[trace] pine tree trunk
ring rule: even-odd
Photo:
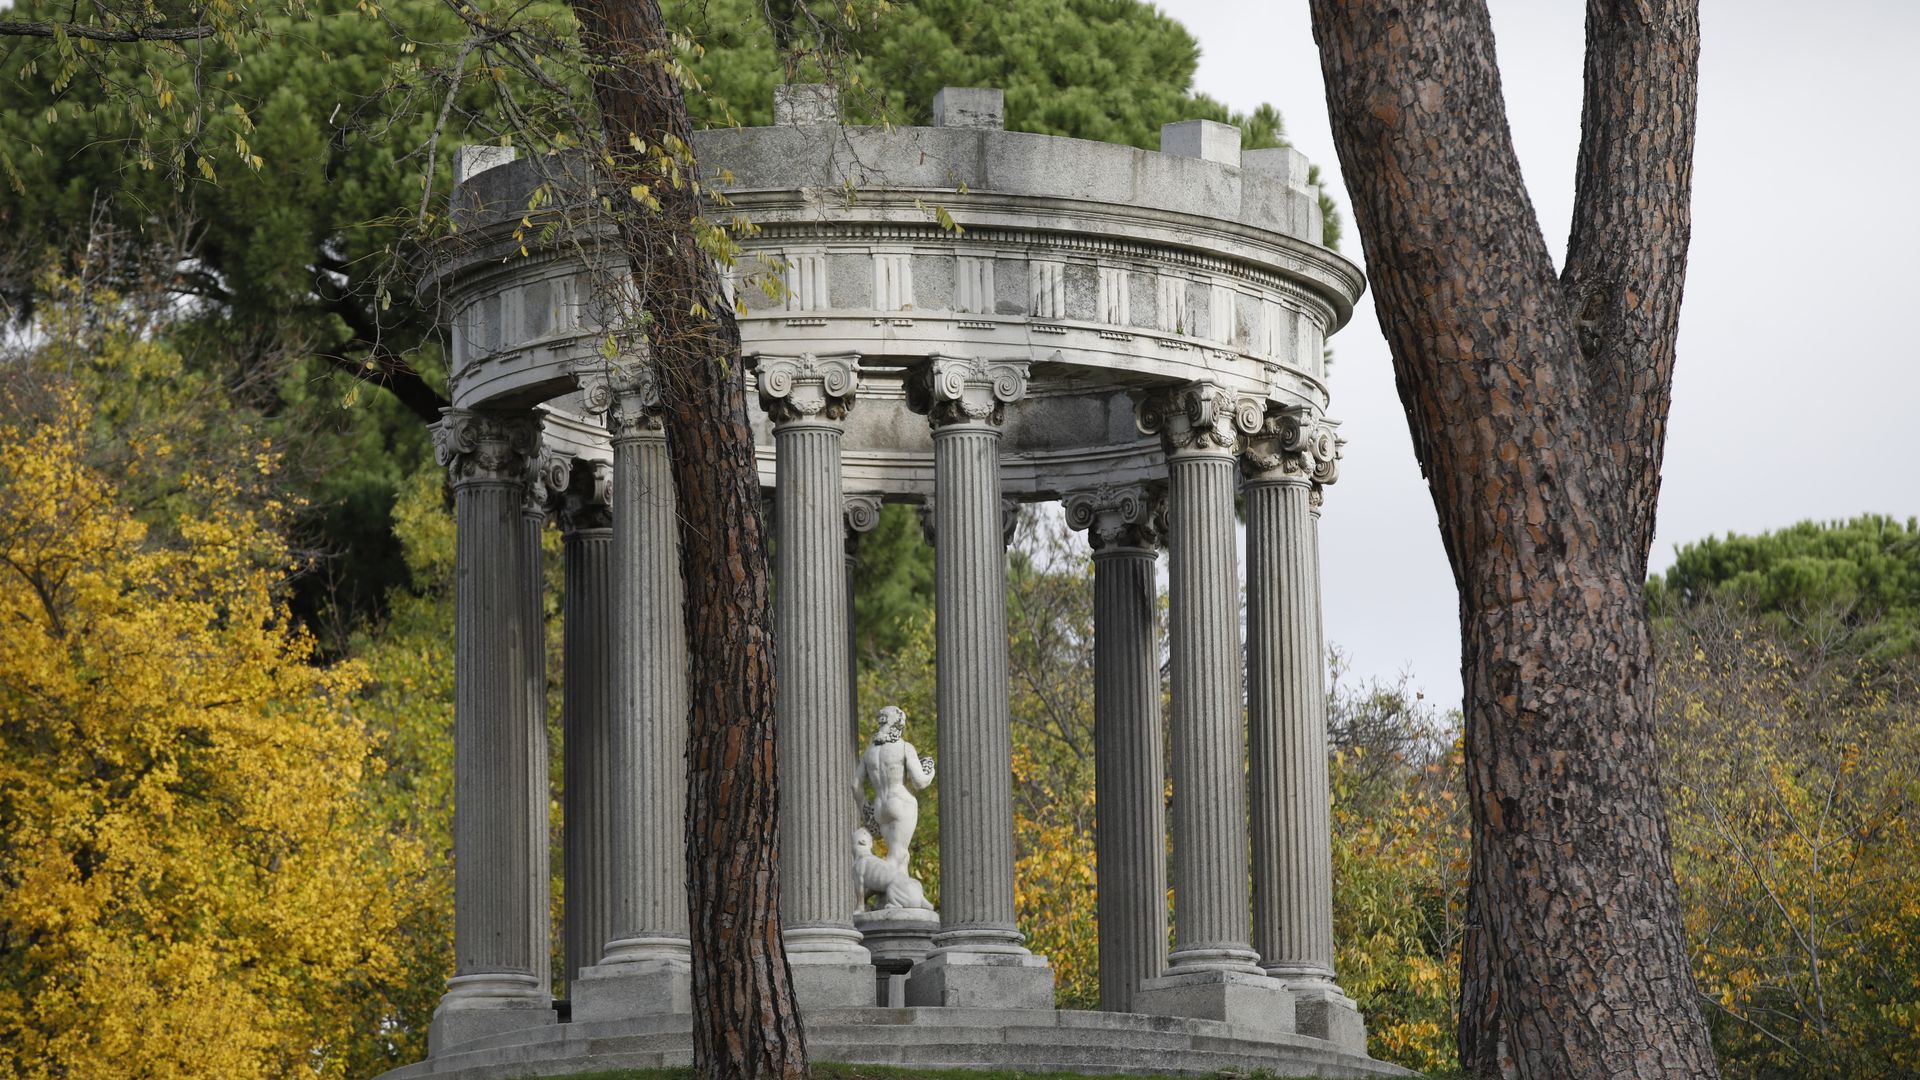
[[[1468,786],[1474,841],[1460,1026],[1463,1065],[1478,1075],[1531,1078],[1712,1077],[1717,1072],[1690,970],[1655,769],[1650,647],[1642,604],[1686,262],[1699,37],[1696,0],[1589,0],[1585,97],[1574,222],[1565,271],[1556,275],[1511,147],[1485,0],[1406,0],[1393,4],[1311,0],[1336,144],[1351,192],[1378,313],[1460,595]]]
[[[603,62],[593,81],[616,193],[644,184],[662,204],[656,214],[631,204],[620,225],[644,310],[654,320],[647,330],[663,403],[679,519],[690,681],[686,852],[692,946],[695,1075],[720,1080],[807,1076],[806,1052],[781,937],[779,907],[774,655],[768,568],[753,438],[749,427],[739,332],[711,256],[698,245],[699,194],[690,183],[676,183],[653,148],[672,147],[683,181],[692,179],[692,130],[681,88],[664,64],[675,55],[657,0],[579,0],[574,5],[588,49]]]

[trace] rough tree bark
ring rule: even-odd
[[[1699,42],[1697,0],[1590,0],[1576,205],[1566,267],[1556,275],[1512,150],[1485,0],[1311,0],[1336,146],[1349,184],[1379,317],[1459,591],[1473,854],[1460,1030],[1463,1065],[1480,1076],[1556,1077],[1713,1077],[1717,1072],[1691,975],[1656,774],[1649,642],[1642,607],[1686,263]]]
[[[768,572],[752,434],[749,428],[739,333],[712,257],[698,245],[699,196],[690,185],[692,129],[681,88],[666,64],[676,55],[657,0],[575,0],[583,38],[595,57],[594,87],[616,192],[645,184],[661,204],[656,214],[634,206],[621,228],[649,324],[647,330],[661,390],[678,508],[690,679],[686,853],[693,963],[694,1061],[696,1076],[716,1078],[806,1077],[806,1052],[781,937],[779,910],[774,658]]]

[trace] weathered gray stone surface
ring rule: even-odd
[[[617,373],[608,388],[613,457],[613,516],[612,587],[617,652],[614,661],[614,724],[608,744],[611,771],[617,778],[612,787],[611,939],[603,943],[601,965],[636,963],[676,968],[690,965],[684,859],[685,737],[688,690],[677,529],[667,444],[657,416],[658,401],[649,380],[638,369]]]
[[[761,356],[755,369],[759,392],[775,428],[777,471],[775,543],[778,756],[780,795],[782,927],[796,995],[802,1007],[856,1005],[870,1000],[876,975],[850,919],[857,905],[848,838],[858,821],[844,788],[847,648],[844,518],[840,455],[841,420],[852,406],[858,383],[858,357]]]
[[[1170,724],[1172,735],[1175,945],[1168,962],[1169,976],[1200,972],[1258,975],[1257,956],[1249,946],[1248,847],[1238,614],[1238,573],[1234,531],[1234,492],[1241,403],[1212,385],[1200,384],[1150,396],[1142,402],[1141,427],[1161,435],[1168,455]]]
[[[437,1050],[477,1034],[554,1022],[547,978],[546,831],[532,832],[534,802],[544,819],[544,727],[536,735],[527,687],[536,656],[536,623],[530,621],[526,504],[539,449],[538,420],[526,413],[478,413],[450,410],[434,432],[439,458],[449,469],[456,497],[455,785],[458,809],[454,823],[456,972],[430,1026],[430,1046]]]
[[[1200,159],[1232,166],[1241,166],[1241,130],[1233,125],[1207,120],[1192,120],[1164,124],[1161,130],[1160,150],[1164,154]]]
[[[1362,1077],[1415,1075],[1406,1070],[1345,1051],[1322,1040],[1218,1021],[1164,1016],[1006,1008],[870,1008],[814,1009],[803,1016],[810,1052],[816,1059],[923,1069],[965,1067],[1098,1073],[1141,1073],[1206,1076],[1263,1069],[1280,1076]],[[691,1059],[691,1018],[685,1015],[644,1018],[615,1023],[575,1023],[482,1039],[466,1052],[388,1072],[381,1080],[514,1080],[614,1068],[685,1067]]]
[[[599,961],[604,946],[614,935],[614,887],[610,871],[619,864],[613,843],[615,786],[628,781],[615,773],[610,744],[616,719],[613,689],[616,639],[611,574],[613,539],[611,516],[611,469],[603,465],[578,464],[569,470],[560,510],[565,581],[563,622],[564,634],[563,740],[564,758],[564,973],[569,980]]]
[[[935,93],[932,106],[933,122],[936,127],[1000,129],[1004,127],[1004,91],[996,88],[969,88],[947,87]]]
[[[1135,993],[1134,1001],[1139,1012],[1157,1015],[1178,1016],[1227,1022],[1242,1027],[1286,1033],[1295,1032],[1294,998],[1279,981],[1263,975],[1213,969],[1173,972],[1148,981]]]
[[[1069,526],[1086,531],[1093,550],[1096,832],[1100,1008],[1131,1013],[1136,990],[1163,971],[1167,940],[1166,831],[1155,564],[1163,521],[1164,501],[1143,487],[1103,487],[1069,496],[1064,505]]]

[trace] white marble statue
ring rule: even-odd
[[[881,897],[879,908],[932,910],[932,905],[926,900],[922,884],[903,869],[873,853],[873,837],[867,828],[854,829],[854,873],[863,903],[869,897]]]
[[[918,802],[910,787],[922,791],[934,781],[934,759],[919,755],[915,747],[902,738],[906,714],[900,707],[890,705],[880,709],[876,731],[861,760],[852,782],[853,794],[862,803],[864,819],[886,844],[884,862],[908,877],[911,841],[918,819]],[[862,830],[868,837],[863,850],[856,832],[856,857],[876,858],[871,851],[872,833]],[[873,790],[872,800],[867,800],[867,788]]]

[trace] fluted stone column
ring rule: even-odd
[[[563,484],[558,516],[564,552],[563,733],[564,765],[564,972],[570,983],[586,968],[598,962],[604,944],[613,937],[611,869],[616,861],[612,836],[615,788],[623,780],[613,772],[610,748],[615,718],[613,684],[616,642],[611,574],[612,528],[610,467],[604,463],[572,461]]]
[[[537,800],[544,827],[544,763],[544,731],[534,732],[540,718],[529,709],[529,675],[543,651],[536,646],[542,629],[529,621],[525,513],[539,442],[539,421],[534,414],[449,410],[434,430],[438,458],[449,469],[456,498],[455,787],[455,973],[435,1012],[429,1033],[430,1052],[436,1055],[486,1034],[556,1022],[546,975],[546,832],[530,830]]]
[[[1069,526],[1086,530],[1093,551],[1097,919],[1101,1010],[1131,1013],[1138,988],[1163,972],[1167,937],[1166,884],[1166,836],[1155,565],[1160,536],[1160,500],[1140,486],[1126,486],[1070,494],[1064,501]]]
[[[528,740],[528,753],[534,764],[528,773],[527,826],[540,871],[536,876],[530,933],[540,942],[536,960],[538,978],[551,990],[552,984],[551,938],[553,919],[549,866],[551,785],[547,712],[548,671],[546,641],[546,579],[542,540],[549,517],[564,488],[570,459],[548,453],[540,458],[522,510],[525,534],[521,551],[526,625],[531,628],[524,685],[527,696],[528,722],[523,730]]]
[[[864,1006],[874,1003],[875,971],[851,919],[859,904],[852,876],[852,834],[858,823],[856,805],[846,790],[852,762],[846,738],[849,695],[847,650],[844,503],[841,480],[841,426],[858,384],[858,357],[758,357],[755,373],[762,403],[772,421],[776,444],[775,527],[778,762],[780,781],[781,898],[783,938],[797,1000],[804,1007]]]
[[[874,494],[850,494],[845,497],[846,533],[844,551],[846,581],[845,598],[847,643],[849,751],[857,756],[861,751],[863,744],[858,705],[857,666],[857,622],[855,612],[855,579],[860,539],[877,527],[883,503],[881,496]]]
[[[599,964],[582,971],[572,994],[574,1021],[587,1021],[690,1011],[691,961],[686,894],[684,819],[686,792],[685,744],[688,708],[687,653],[682,608],[683,587],[678,565],[678,530],[668,452],[650,368],[639,362],[582,375],[583,398],[589,408],[608,412],[613,456],[611,583],[615,648],[612,671],[614,705],[606,752],[610,777],[609,939],[602,943]]]
[[[1147,396],[1138,412],[1142,430],[1161,435],[1167,456],[1170,571],[1170,723],[1172,734],[1175,942],[1166,975],[1148,982],[1134,999],[1141,1011],[1203,1017],[1284,1029],[1292,1027],[1291,1001],[1281,985],[1263,973],[1250,943],[1249,870],[1234,500],[1239,435],[1259,426],[1259,406],[1237,400],[1211,384],[1199,384]]]
[[[1249,440],[1244,457],[1247,535],[1247,649],[1254,890],[1254,942],[1264,970],[1294,991],[1298,1033],[1332,1040],[1358,1052],[1365,1052],[1365,1028],[1356,1006],[1335,984],[1324,670],[1316,520],[1317,488],[1336,479],[1339,442],[1331,427],[1304,409],[1270,409],[1260,432]]]
[[[907,982],[909,1005],[1048,1008],[1052,1006],[1053,975],[1044,958],[1029,953],[1015,924],[1010,715],[1008,695],[1004,527],[1000,477],[1000,423],[1005,405],[1024,396],[1027,372],[1025,363],[990,363],[961,358],[935,357],[910,382],[909,406],[930,416],[935,454],[937,739],[941,758],[941,926],[932,955],[915,966]]]

